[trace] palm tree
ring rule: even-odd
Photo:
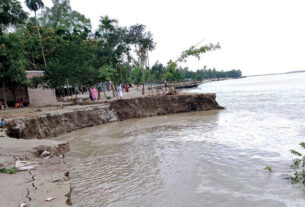
[[[35,21],[37,29],[37,31],[40,43],[41,50],[44,62],[45,67],[46,67],[46,63],[44,51],[43,47],[40,33],[39,28],[38,22],[37,19],[37,14],[36,14],[39,9],[44,7],[44,4],[42,0],[25,0],[26,6],[32,11],[34,11],[35,15]]]

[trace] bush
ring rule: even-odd
[[[299,152],[295,150],[290,150],[290,151],[293,155],[297,156],[297,158],[293,160],[293,164],[291,166],[292,169],[294,169],[294,173],[292,177],[290,178],[293,184],[294,183],[302,183],[305,187],[305,153],[304,155]],[[305,143],[303,142],[299,144],[304,150],[305,148]]]

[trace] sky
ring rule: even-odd
[[[183,51],[203,40],[202,44],[215,43],[219,42],[221,46],[220,50],[210,52],[202,55],[201,59],[190,58],[187,62],[180,65],[193,70],[200,69],[204,66],[221,70],[240,69],[246,75],[277,73],[298,70],[305,70],[305,29],[304,25],[305,15],[305,0],[85,0],[70,0],[72,8],[90,18],[93,29],[97,28],[100,16],[106,15],[118,20],[121,26],[129,26],[137,23],[146,25],[148,30],[152,33],[157,46],[149,55],[150,66],[156,61],[166,64],[170,59],[176,60]],[[43,0],[47,6],[51,6],[51,0]]]

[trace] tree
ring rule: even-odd
[[[44,70],[45,67],[39,67],[44,65],[44,60],[41,52],[40,41],[37,35],[37,29],[36,24],[34,19],[30,19],[26,25],[18,30],[17,32],[21,34],[21,37],[24,43],[24,53],[27,60],[29,64],[27,70]],[[39,27],[39,29],[41,36],[41,41],[43,45],[45,58],[48,59],[54,57],[56,49],[60,45],[63,40],[63,34],[57,34],[57,31],[51,28]]]
[[[157,62],[152,66],[151,71],[152,78],[153,80],[162,81],[163,76],[166,71],[166,69],[161,63]]]
[[[42,26],[46,27],[50,27],[54,29],[55,30],[60,28],[68,31],[71,33],[75,32],[78,33],[87,33],[87,34],[91,32],[91,24],[90,19],[87,18],[83,15],[76,11],[72,10],[69,0],[52,0],[53,4],[52,8],[45,7],[42,12],[42,14],[38,21],[40,21]]]
[[[183,74],[181,73],[179,69],[177,69],[177,64],[174,62],[170,61],[168,64],[167,68],[166,69],[166,73],[164,75],[164,79],[170,82],[177,82],[183,80],[184,80]]]
[[[35,86],[40,85],[50,88],[57,88],[65,85],[80,86],[92,86],[96,81],[97,73],[93,66],[93,62],[95,58],[94,51],[90,51],[87,47],[84,46],[81,40],[76,38],[72,40],[62,40],[55,50],[54,54],[49,59],[47,67],[44,72],[44,76],[34,79]]]
[[[193,56],[199,59],[200,59],[200,55],[209,51],[216,50],[216,49],[220,49],[220,45],[219,43],[215,44],[210,43],[210,44],[202,46],[198,48],[195,47],[198,45],[192,46],[188,49],[182,52],[180,56],[177,60],[176,62],[185,62],[188,57]]]
[[[2,39],[2,45],[0,48],[0,57],[1,61],[0,68],[0,82],[2,82],[2,86],[4,91],[4,86],[8,87],[11,91],[13,95],[15,103],[17,101],[16,98],[15,89],[19,86],[26,86],[27,84],[25,69],[27,63],[26,62],[23,53],[23,43],[17,35],[12,33],[13,34],[5,34]]]
[[[15,0],[1,0],[0,3],[0,35],[1,37],[3,33],[6,28],[10,26],[15,26],[19,24],[23,24],[27,18],[27,14],[22,8],[19,1]]]
[[[100,83],[101,82],[108,82],[114,79],[115,79],[115,75],[116,71],[115,69],[108,65],[106,65],[99,69],[98,78]],[[104,95],[106,99],[106,92],[104,89]]]
[[[148,52],[154,49],[155,47],[155,43],[153,40],[152,35],[150,32],[146,32],[145,30],[145,26],[140,24],[132,25],[129,29],[129,37],[130,41],[135,47],[135,51],[138,57],[138,64],[142,71],[143,78],[142,76],[143,84],[142,95],[146,94],[145,93],[145,82],[144,69],[146,61],[148,58]]]
[[[143,71],[140,67],[136,67],[135,69],[134,67],[134,71],[133,69],[131,73],[131,78],[132,82],[138,85],[139,83],[140,85],[143,79],[141,78],[145,75],[143,75]]]
[[[1,42],[0,51],[0,55],[1,59],[0,66],[0,82],[2,82],[2,86],[4,99],[5,104],[7,105],[5,90],[5,86],[8,85],[10,89],[16,84],[20,83],[24,81],[25,74],[21,67],[19,69],[19,63],[22,67],[23,63],[22,56],[23,52],[19,50],[13,50],[19,47],[15,44],[11,48],[11,41],[13,37],[11,36],[3,35],[5,29],[11,26],[16,26],[24,23],[27,18],[27,13],[23,10],[21,4],[16,0],[0,0],[0,44]],[[15,96],[15,91],[13,91],[13,95]],[[18,51],[19,53],[15,52]]]
[[[45,67],[47,67],[44,51],[42,43],[40,34],[39,27],[37,19],[37,12],[39,9],[44,7],[44,4],[42,0],[25,0],[25,2],[28,8],[32,11],[34,11],[35,17],[35,19],[37,30],[38,35],[41,49],[42,54]]]
[[[127,39],[126,40],[127,34],[127,29],[118,25],[118,21],[114,19],[109,18],[108,16],[100,17],[100,23],[98,28],[95,34],[95,38],[99,41],[98,54],[98,60],[99,68],[105,65],[109,65],[112,68],[116,68],[116,73],[113,80],[115,86],[119,81],[123,82],[123,78],[121,72],[121,68],[122,69],[121,65],[123,65],[124,59],[127,59],[129,50],[129,45]],[[113,96],[115,96],[115,93],[113,89]]]

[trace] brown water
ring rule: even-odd
[[[176,114],[175,115],[129,120],[76,131],[57,138],[63,140],[69,140],[71,144],[71,152],[67,154],[66,162],[70,169],[71,181],[73,189],[72,196],[72,201],[75,207],[105,206],[110,207],[148,206],[163,207],[201,207],[236,206],[257,207],[305,206],[305,198],[300,185],[291,185],[284,177],[291,172],[289,168],[292,158],[289,152],[291,148],[298,149],[298,143],[304,141],[305,127],[305,73],[295,74],[259,77],[223,81],[204,84],[193,91],[206,92],[216,92],[220,104],[227,107],[226,110],[205,112]],[[264,169],[268,164],[274,171],[270,176]]]

